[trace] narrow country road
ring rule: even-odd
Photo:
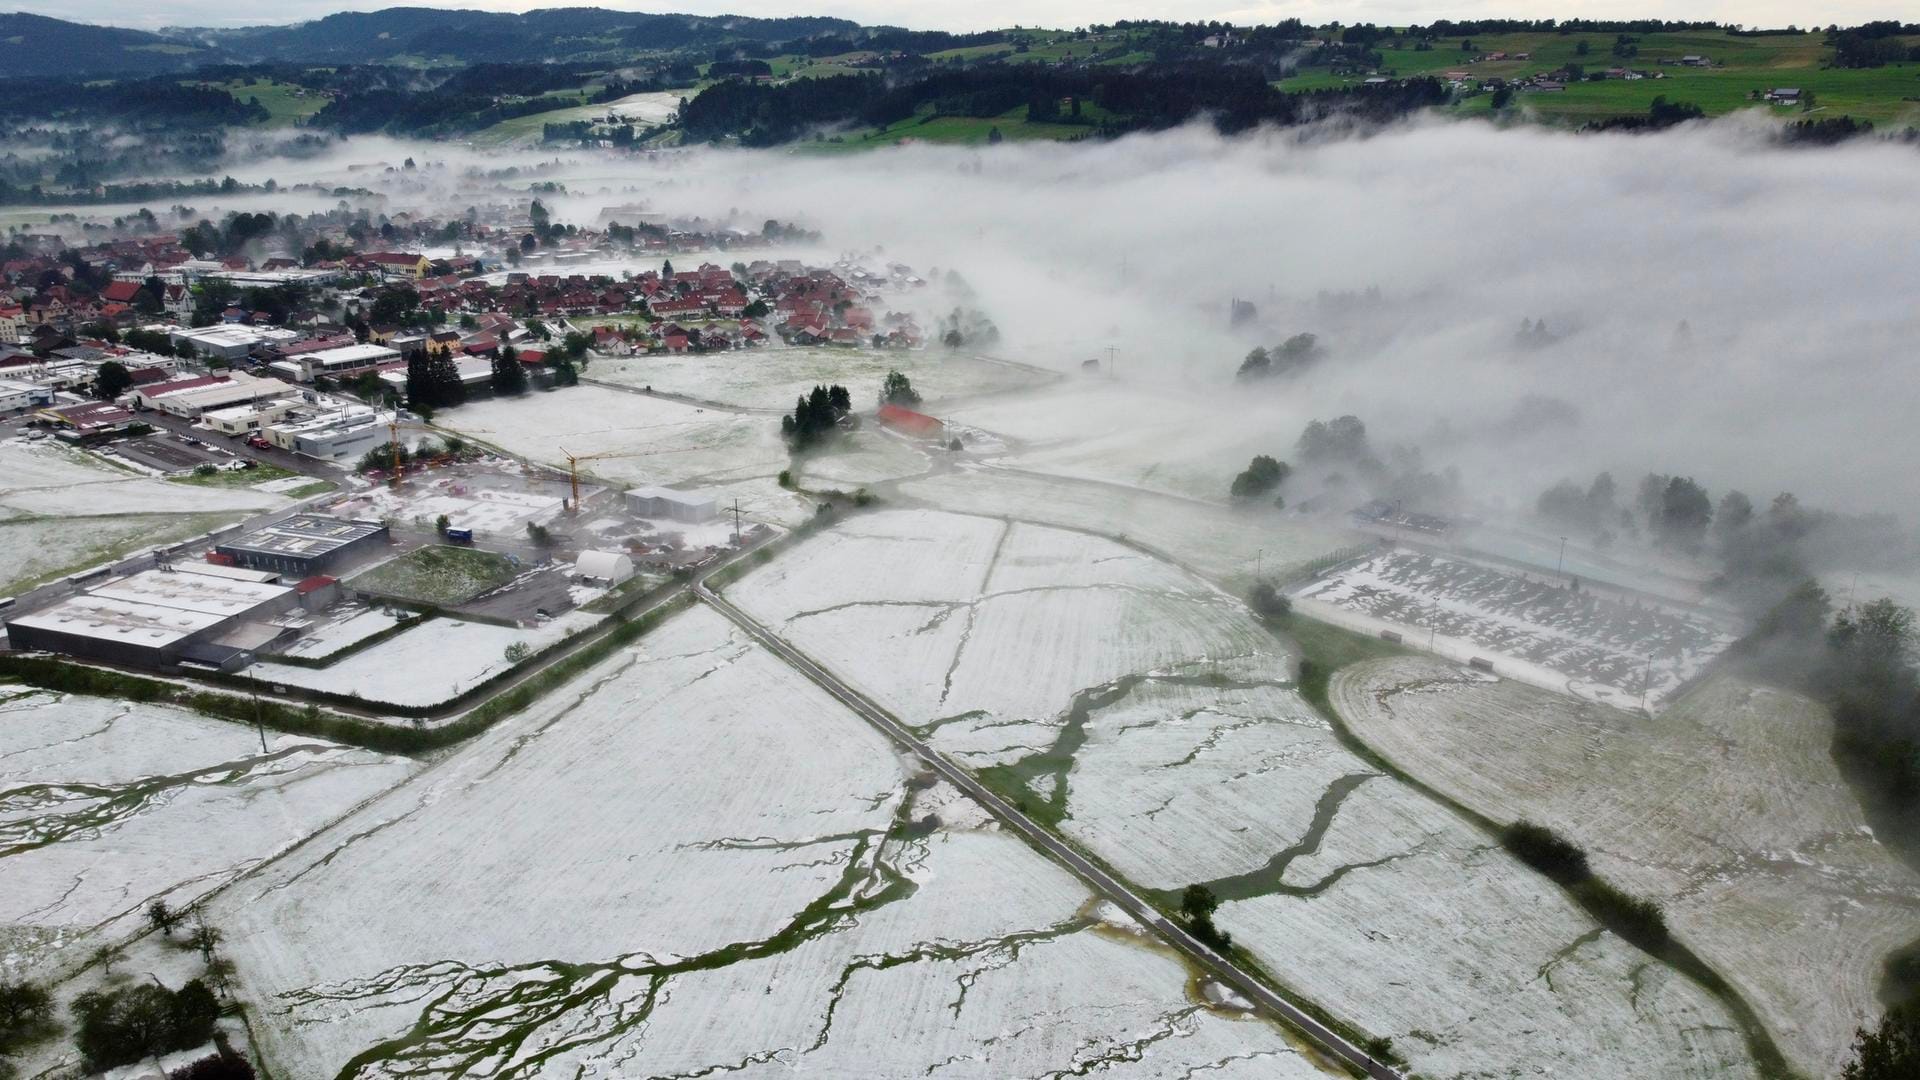
[[[694,595],[894,741],[924,761],[934,772],[971,797],[997,819],[1079,877],[1099,895],[1116,904],[1163,941],[1273,1015],[1306,1034],[1327,1051],[1364,1072],[1371,1080],[1403,1080],[1399,1073],[1371,1058],[1360,1048],[1281,997],[1231,961],[1214,952],[1135,893],[1130,888],[990,790],[965,769],[952,763],[890,714],[707,587],[703,578],[693,585]]]

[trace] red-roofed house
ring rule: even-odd
[[[100,293],[101,299],[110,303],[131,304],[142,287],[139,282],[115,281],[108,284]]]
[[[904,433],[921,437],[936,438],[944,434],[944,422],[936,418],[892,404],[885,404],[878,410],[878,418],[882,424]]]

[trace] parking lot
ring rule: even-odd
[[[235,455],[223,448],[187,442],[187,437],[167,432],[158,432],[140,438],[117,441],[102,449],[102,453],[123,458],[137,465],[167,473],[187,473],[202,464],[224,464],[235,460]]]

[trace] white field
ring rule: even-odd
[[[288,498],[246,487],[224,487],[181,484],[142,476],[108,465],[82,451],[71,449],[48,439],[36,442],[15,439],[0,441],[0,505],[15,511],[47,516],[89,516],[124,513],[244,512],[276,509],[290,504]]]
[[[1658,704],[1734,642],[1736,634],[1716,620],[1662,605],[1564,589],[1559,583],[1417,550],[1386,551],[1345,566],[1297,590],[1305,612],[1366,633],[1389,627],[1460,661],[1479,655],[1510,662],[1508,673],[1546,687],[1624,707],[1637,707],[1643,695],[1649,708]]]
[[[1013,446],[998,462],[1050,474],[1117,484],[1226,504],[1230,482],[1257,453],[1288,459],[1303,421],[1291,418],[1295,403],[1269,395],[1242,393],[1226,396],[1201,396],[1177,387],[1145,385],[1080,376],[1035,393],[973,403],[943,415],[943,419],[1003,436]]]
[[[474,402],[439,415],[437,424],[524,457],[565,468],[564,450],[580,456],[609,455],[580,463],[581,472],[624,486],[661,485],[704,489],[730,504],[736,496],[748,518],[791,526],[811,515],[809,502],[777,487],[776,475],[789,464],[777,416],[733,413],[599,387],[583,385],[553,392]]]
[[[431,618],[375,646],[352,654],[322,669],[281,664],[268,660],[255,663],[244,672],[265,686],[289,685],[357,696],[371,705],[429,706],[444,702],[513,666],[504,653],[513,644],[525,644],[533,652],[596,624],[603,617],[574,610],[535,628],[515,628],[449,618]]]
[[[948,452],[938,445],[914,439],[870,425],[865,429],[845,435],[830,448],[794,458],[793,468],[798,484],[807,489],[854,489],[898,479],[923,475],[933,467],[935,457],[945,457]]]
[[[293,736],[269,735],[269,751],[263,754],[256,730],[173,708],[13,689],[0,704],[0,904],[0,975],[41,977],[78,966],[97,944],[139,928],[145,906],[156,897],[184,907],[412,773],[414,764],[404,759]]]
[[[1108,925],[1077,880],[994,827],[947,787],[910,788],[908,770],[883,737],[707,609],[695,608],[377,802],[217,900],[264,1057],[277,1074],[300,1076],[788,1076],[798,1072],[830,1077],[1101,1075],[1301,1078],[1325,1075],[1271,1026],[1216,1014],[1188,997],[1186,968],[1135,932]],[[931,814],[939,823],[914,839],[897,827]]]
[[[1343,527],[1269,513],[1236,511],[1224,505],[1102,483],[1060,479],[989,465],[966,463],[958,468],[898,484],[898,496],[917,504],[962,513],[996,515],[1125,537],[1148,547],[1164,558],[1218,581],[1250,584],[1256,574],[1285,576],[1288,569],[1348,546],[1371,542],[1369,537]]]
[[[1587,848],[1595,871],[1631,891],[1660,900],[1675,933],[1746,995],[1794,1064],[1811,1075],[1835,1075],[1848,1055],[1853,1029],[1879,1015],[1876,991],[1886,954],[1920,936],[1920,876],[1877,842],[1828,754],[1832,720],[1816,702],[1726,676],[1709,679],[1655,721],[1494,679],[1425,657],[1403,657],[1355,665],[1337,674],[1330,693],[1355,734],[1414,776],[1498,821],[1526,818],[1551,826]]]
[[[841,384],[848,388],[856,411],[875,409],[885,376],[895,369],[907,375],[926,402],[921,409],[937,412],[942,402],[1039,386],[1055,377],[1017,364],[950,353],[943,348],[918,350],[770,347],[718,353],[621,357],[596,355],[589,364],[588,377],[743,408],[786,412],[815,385]]]
[[[852,517],[728,587],[734,602],[898,715],[1141,886],[1173,892],[1203,880],[1227,901],[1218,920],[1276,976],[1363,1031],[1390,1036],[1423,1076],[1507,1075],[1522,1060],[1546,1075],[1717,1077],[1752,1075],[1741,1037],[1714,998],[1601,929],[1549,882],[1510,858],[1475,827],[1349,753],[1291,685],[1291,654],[1234,600],[1172,566],[1105,539],[1028,524],[926,511],[890,511]]]
[[[50,440],[0,440],[0,593],[8,593],[51,576],[77,571],[144,548],[186,539],[253,513],[287,506],[290,500],[278,494],[249,489],[179,484],[137,475]]]

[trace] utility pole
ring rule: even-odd
[[[261,706],[258,693],[258,677],[249,669],[249,682],[254,708],[256,724],[256,729],[261,745],[261,751],[264,756],[269,752],[265,737]]]
[[[735,497],[731,511],[734,517],[734,545],[737,549],[741,544],[740,515],[740,510],[737,497]]]
[[[1264,548],[1256,549],[1256,569],[1255,578],[1256,582],[1261,581],[1261,568],[1264,551]]]
[[[1650,653],[1643,671],[1643,687],[1640,702],[1640,708],[1641,712],[1646,712],[1646,703],[1650,682],[1650,668],[1654,656]]]
[[[1556,565],[1556,576],[1561,576],[1563,571],[1565,550],[1568,538],[1565,536],[1561,536],[1559,554]]]
[[[1113,346],[1108,346],[1106,349],[1108,360],[1108,372],[1109,378],[1115,378],[1115,360],[1117,349]]]

